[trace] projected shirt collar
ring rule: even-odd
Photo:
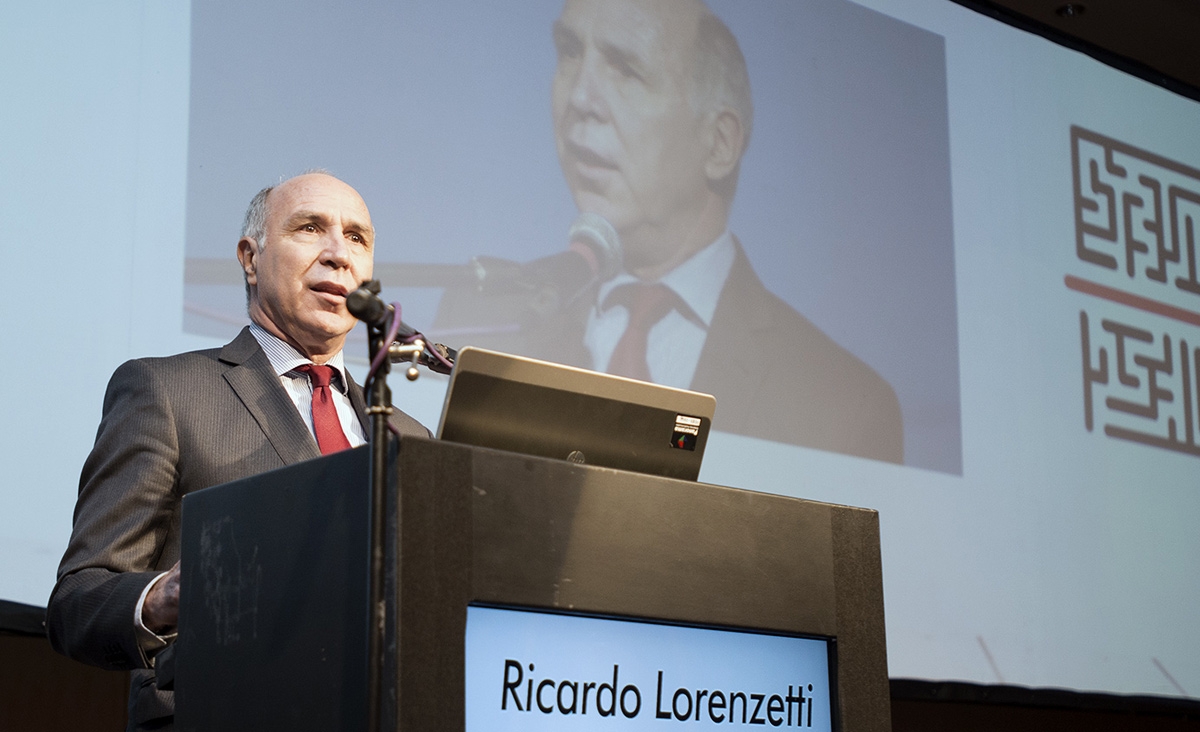
[[[736,255],[731,234],[727,229],[720,237],[663,277],[659,281],[672,289],[706,328],[710,325],[723,286]],[[597,298],[597,307],[604,302],[609,293],[619,285],[639,281],[628,272],[624,272],[600,287]]]
[[[681,388],[688,388],[694,375],[721,292],[732,266],[736,252],[731,233],[726,231],[711,244],[662,278],[660,282],[671,288],[680,298],[682,306],[669,313],[650,330],[646,356],[652,380],[656,383]],[[624,307],[614,306],[602,311],[600,305],[617,286],[637,281],[631,274],[622,273],[599,289],[595,306],[591,310],[585,332],[585,345],[592,355],[593,369],[606,371],[612,354],[628,323],[628,314]]]

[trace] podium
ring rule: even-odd
[[[389,460],[389,559],[385,592],[392,621],[385,630],[385,729],[465,730],[468,688],[466,638],[469,608],[508,608],[594,618],[653,621],[665,628],[717,628],[829,640],[833,730],[889,730],[890,724],[878,519],[873,511],[537,458],[431,440],[406,438]],[[174,662],[177,726],[179,730],[366,730],[369,450],[363,447],[187,495],[184,500],[180,624]],[[671,710],[660,668],[656,697],[652,679],[638,686],[641,714],[605,717],[599,729],[627,729],[644,718],[665,727],[736,718],[735,692],[679,688]],[[487,703],[510,714],[534,707],[533,664],[524,685],[525,659],[497,668]],[[587,684],[552,679],[536,690],[538,709],[524,718],[545,726],[561,712],[577,715],[580,689],[587,714]],[[584,717],[556,717],[561,730]],[[767,728],[784,719],[778,709],[765,719]]]

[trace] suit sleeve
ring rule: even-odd
[[[47,629],[54,649],[78,660],[109,669],[130,669],[149,665],[138,645],[133,610],[144,587],[176,559],[177,548],[169,548],[167,538],[177,524],[179,440],[169,397],[149,362],[129,361],[117,369],[109,383],[95,445],[83,466],[71,537],[58,572],[58,580],[47,607]]]

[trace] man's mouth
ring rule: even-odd
[[[311,286],[310,289],[316,292],[344,299],[348,291],[346,287],[340,284],[332,282],[320,282]]]
[[[566,140],[565,149],[570,158],[584,168],[595,168],[613,170],[618,168],[617,164],[609,158],[588,147]]]

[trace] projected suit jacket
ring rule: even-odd
[[[109,383],[97,439],[83,469],[72,535],[58,572],[58,580],[47,608],[47,628],[54,648],[78,660],[109,669],[132,669],[129,728],[174,714],[173,694],[156,689],[153,669],[147,668],[134,631],[134,608],[145,585],[179,559],[181,502],[183,494],[321,456],[317,444],[248,327],[223,348],[127,362],[117,369]],[[428,431],[409,416],[397,412],[391,421],[406,435],[429,436]],[[366,424],[364,397],[360,388],[351,382],[348,392],[361,420]]]
[[[717,396],[714,429],[774,441],[898,463],[903,462],[903,428],[899,403],[891,386],[867,365],[764,287],[735,237],[736,256],[720,295],[690,388]],[[592,369],[592,359],[583,342],[584,329],[595,293],[585,293],[575,304],[514,334],[467,335],[457,345],[474,345]],[[445,293],[437,318],[437,328],[497,328],[521,321],[527,308],[519,295],[485,296],[463,288]]]

